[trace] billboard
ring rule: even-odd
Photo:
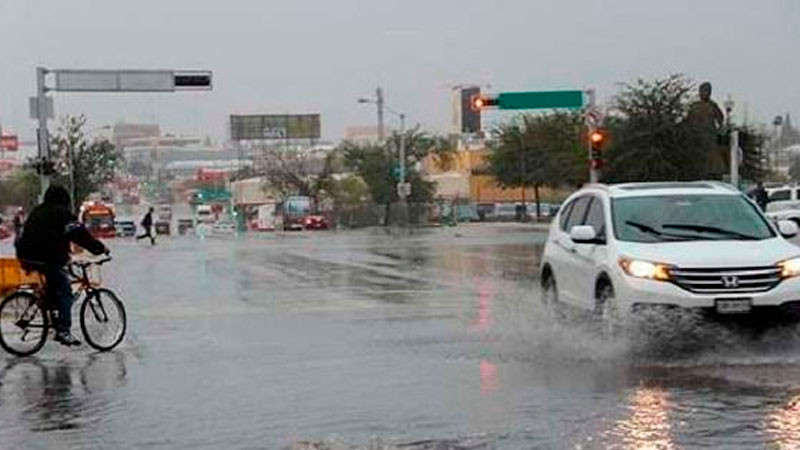
[[[258,140],[281,139],[320,139],[320,114],[308,114],[296,115],[290,114],[288,115],[230,115],[231,140]]]
[[[0,149],[4,150],[13,151],[17,151],[19,148],[19,143],[17,135],[2,135],[0,138]]]

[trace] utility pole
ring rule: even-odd
[[[734,187],[739,188],[739,159],[738,130],[731,130],[730,137],[730,182]]]
[[[591,136],[596,128],[594,121],[590,119],[595,108],[595,89],[587,89],[585,92],[587,97],[586,114],[585,122],[587,127],[587,136]],[[592,149],[593,149],[593,145],[591,139],[587,139],[589,168],[590,167],[589,179],[590,183],[597,183],[599,179],[598,169],[595,167]]]
[[[36,71],[37,85],[37,110],[38,128],[37,132],[38,140],[38,149],[40,177],[41,196],[40,200],[43,200],[44,194],[49,187],[50,183],[50,166],[51,156],[49,138],[47,127],[47,102],[45,80],[47,70],[42,67],[37,67]]]
[[[385,134],[384,133],[384,118],[383,120],[384,112],[384,101],[383,92],[381,87],[377,87],[376,92],[377,118],[378,130],[377,129],[378,137],[378,142],[381,143],[384,141]]]
[[[400,122],[399,167],[399,176],[398,191],[401,220],[401,226],[408,226],[408,212],[407,197],[409,193],[408,187],[406,183],[406,151],[405,118],[405,114],[401,113],[399,115]]]

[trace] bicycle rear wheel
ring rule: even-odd
[[[126,312],[123,304],[113,292],[104,288],[99,288],[88,293],[81,306],[80,315],[80,322],[83,333],[89,345],[100,351],[108,351],[117,346],[122,340],[126,331]]]
[[[46,340],[49,327],[49,321],[38,298],[30,292],[18,291],[8,296],[0,305],[0,346],[8,352],[18,356],[27,356],[35,353],[41,349]]]

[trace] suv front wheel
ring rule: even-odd
[[[561,319],[563,316],[562,310],[558,298],[558,292],[556,280],[552,274],[547,274],[542,282],[541,293],[541,297],[542,303],[549,315],[551,315],[557,319]]]
[[[613,286],[608,282],[602,282],[597,291],[596,300],[595,314],[598,319],[602,336],[607,339],[612,339],[619,336],[623,328],[623,322],[619,307],[614,294]]]

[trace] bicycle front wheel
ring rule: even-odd
[[[126,331],[126,312],[123,304],[113,292],[107,289],[101,288],[89,292],[81,305],[80,314],[80,322],[83,334],[88,344],[99,351],[108,351],[117,346],[122,340]]]
[[[22,291],[11,293],[0,305],[0,346],[8,352],[18,356],[27,356],[35,353],[42,348],[46,340],[49,327],[49,322],[37,297],[31,293]]]

